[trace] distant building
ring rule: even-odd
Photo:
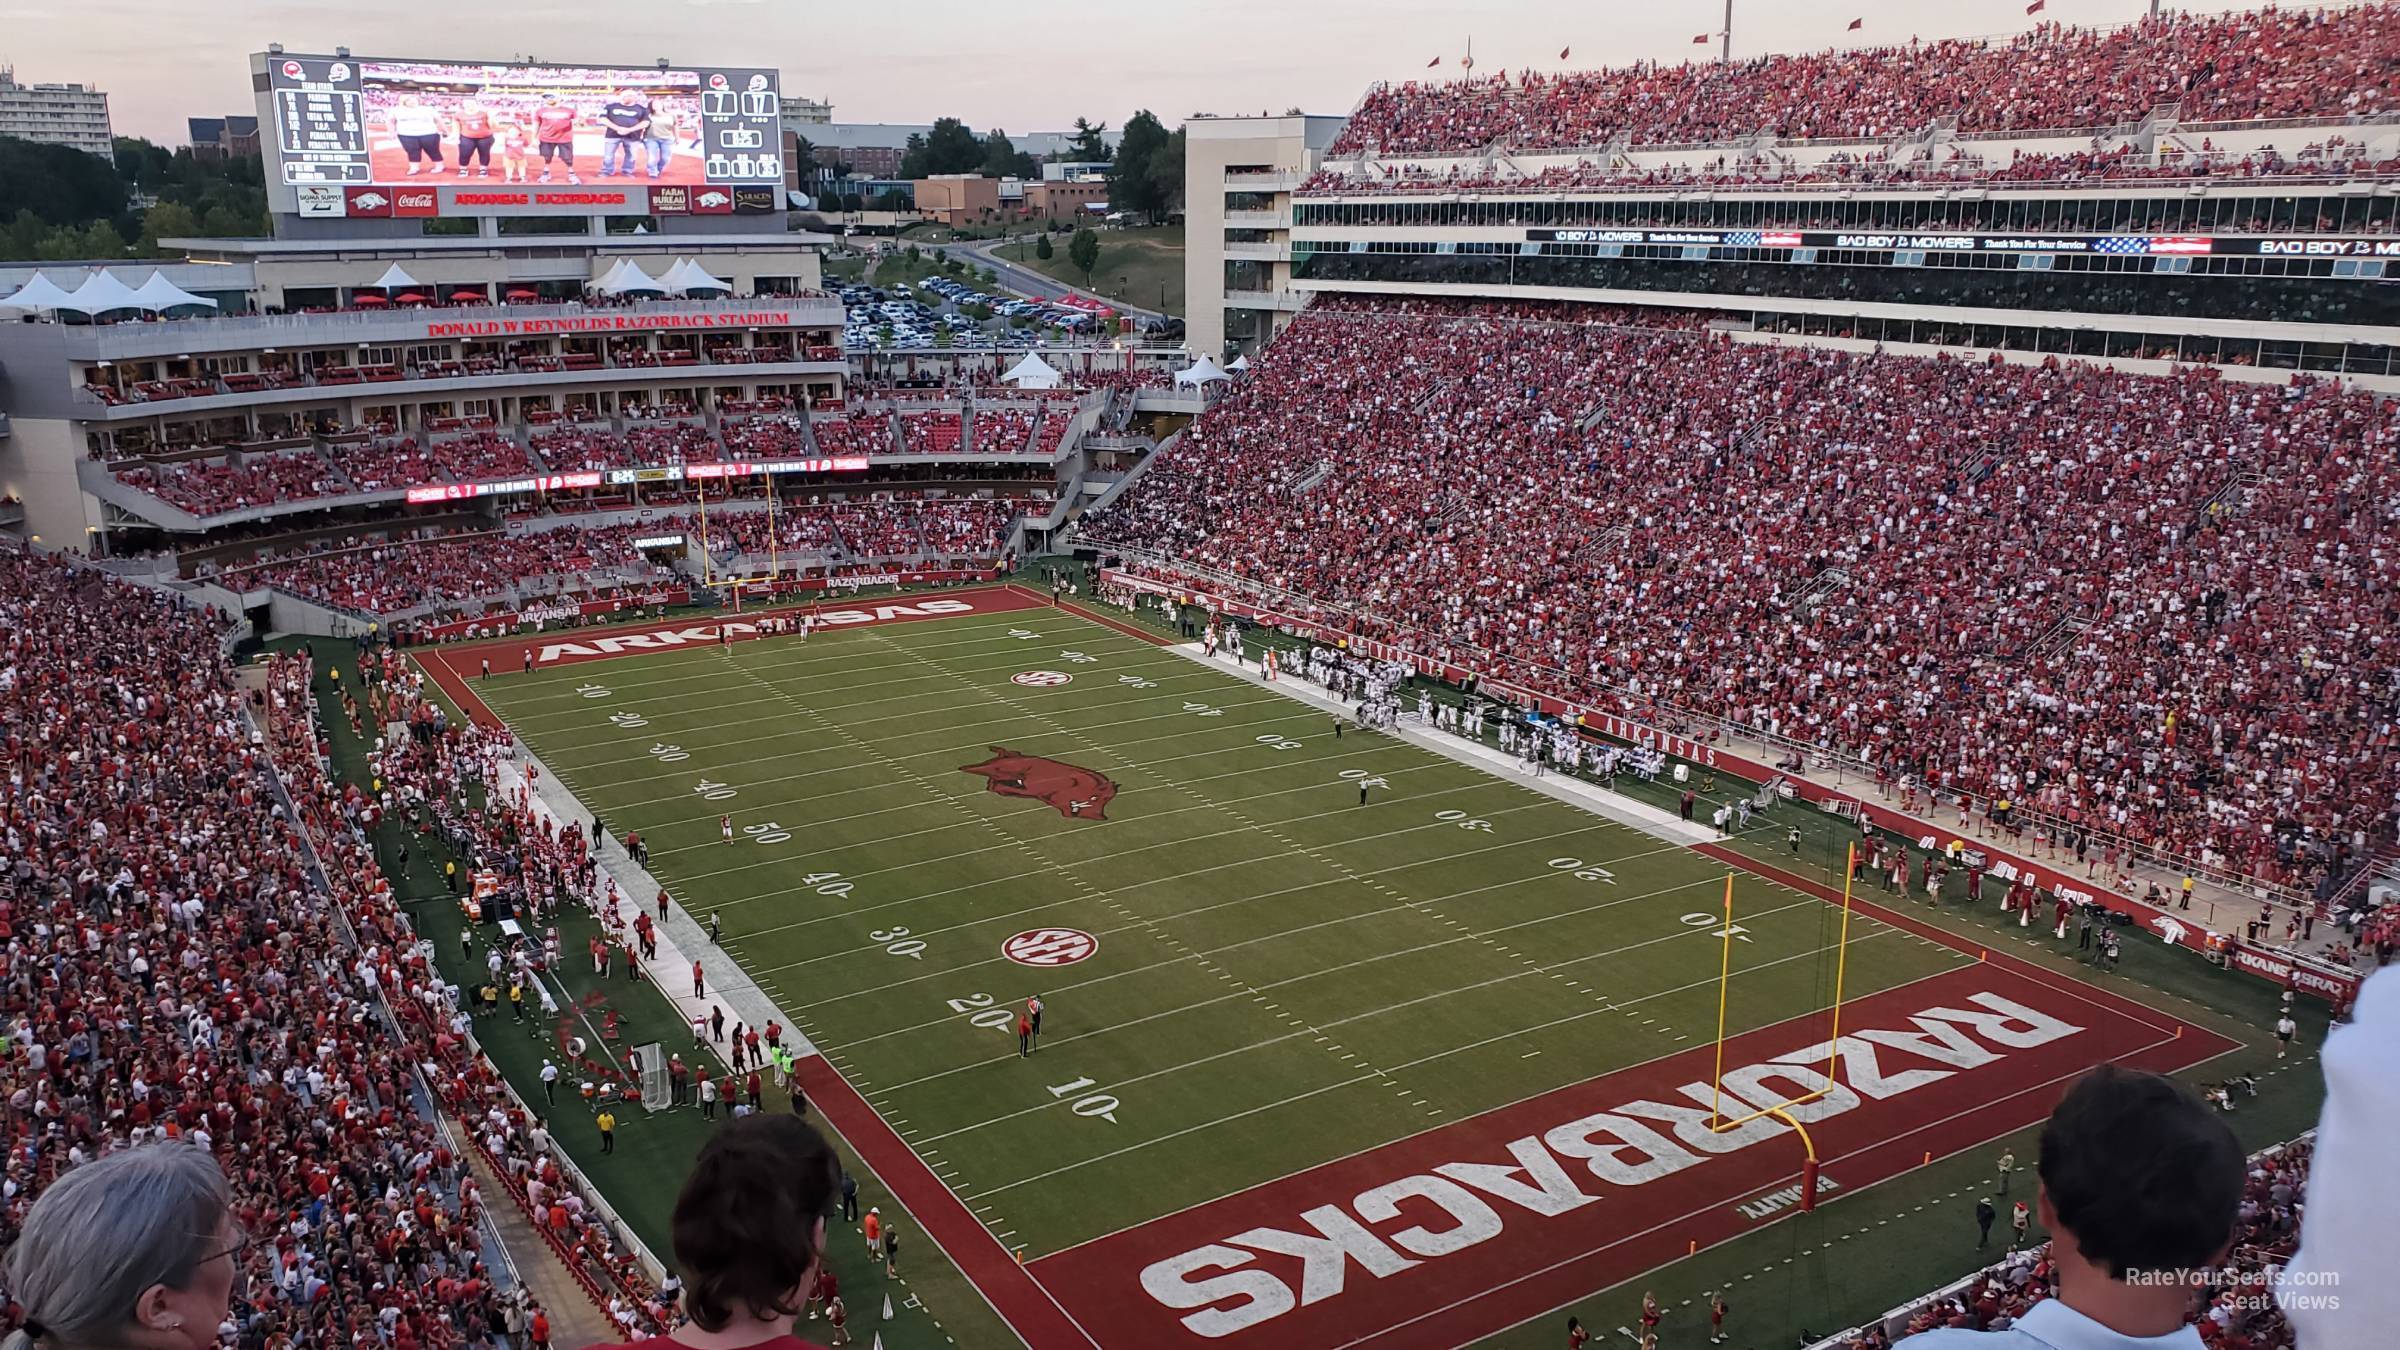
[[[1084,182],[1104,179],[1111,165],[1109,161],[1052,161],[1041,164],[1041,176],[1044,181],[1061,181]]]
[[[238,115],[219,118],[187,118],[188,139],[196,157],[205,160],[253,156],[261,153],[258,118],[254,115]]]
[[[1030,219],[1065,221],[1077,217],[1091,214],[1094,207],[1106,208],[1109,198],[1108,184],[1103,180],[1045,180],[1026,185],[1023,214]]]
[[[830,102],[787,93],[781,99],[782,118],[786,124],[819,125],[830,123],[832,119],[832,106]]]
[[[953,227],[985,222],[1001,215],[1000,180],[980,175],[936,175],[913,183],[917,210],[928,219]]]
[[[40,143],[64,145],[113,160],[113,136],[105,93],[79,83],[18,84],[12,66],[0,66],[0,135]]]

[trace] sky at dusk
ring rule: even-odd
[[[1472,37],[1476,71],[1589,67],[1702,55],[1692,36],[1723,27],[1724,0],[1585,0],[1053,0],[1039,4],[920,0],[896,5],[805,3],[798,0],[424,0],[374,6],[347,0],[248,0],[226,7],[171,0],[0,0],[0,54],[25,82],[80,81],[108,91],[116,131],[180,145],[186,116],[254,112],[245,57],[277,40],[293,52],[327,52],[341,44],[361,56],[572,61],[780,66],[785,92],[831,100],[837,120],[919,122],[957,115],[979,129],[1058,130],[1083,115],[1118,127],[1134,108],[1149,107],[1171,126],[1193,113],[1347,112],[1371,81],[1455,75]],[[2144,0],[2050,0],[2043,15],[2026,16],[2024,0],[1734,0],[1734,55],[2014,32],[2046,19],[2085,24],[2123,23],[2148,12]],[[2173,8],[2212,11],[2245,6],[2203,0]]]

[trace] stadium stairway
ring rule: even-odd
[[[602,1309],[566,1267],[548,1242],[533,1228],[521,1206],[503,1201],[485,1206],[491,1222],[498,1231],[520,1283],[542,1307],[550,1320],[553,1345],[581,1346],[622,1340]],[[462,1154],[478,1186],[487,1197],[505,1197],[510,1189],[491,1169],[479,1150],[467,1149]]]

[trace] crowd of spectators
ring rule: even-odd
[[[669,528],[660,521],[594,527],[568,525],[519,533],[491,532],[376,542],[363,547],[333,550],[228,570],[223,581],[238,590],[270,585],[312,601],[362,614],[389,615],[427,605],[454,608],[519,591],[527,585],[575,587],[605,574],[620,579],[661,573],[633,547],[633,539]]]
[[[896,453],[891,414],[887,412],[843,412],[831,414],[812,415],[811,421],[815,442],[821,453],[828,456],[890,455]]]
[[[954,453],[959,451],[964,435],[963,418],[957,413],[939,410],[901,410],[898,415],[904,450],[908,453],[923,454]]]
[[[311,449],[289,452],[230,454],[167,462],[137,463],[117,468],[115,476],[125,484],[193,514],[203,517],[273,505],[288,500],[341,495],[350,490],[344,479]]]
[[[2297,1341],[2273,1294],[2272,1271],[2289,1264],[2297,1251],[2314,1141],[2304,1140],[2265,1151],[2250,1160],[2244,1184],[2235,1243],[2228,1261],[2194,1291],[2189,1317],[2209,1350],[2293,1350]],[[1907,1315],[1901,1337],[1945,1327],[1976,1331],[2006,1331],[2033,1306],[2057,1294],[2050,1242],[2015,1252],[1958,1291],[1931,1300]],[[1841,1350],[1882,1350],[1893,1343],[1885,1322],[1851,1333]]]
[[[1036,413],[1030,408],[1021,409],[1005,405],[991,406],[978,405],[973,412],[973,435],[975,448],[985,453],[1000,454],[1021,453],[1028,449],[1036,423]]]
[[[2135,181],[2180,183],[2234,179],[2378,179],[2400,176],[2400,157],[2371,158],[2366,144],[2335,135],[2288,156],[2270,146],[2247,152],[2216,151],[2209,143],[2192,152],[2143,153],[2128,142],[2114,149],[2048,153],[2017,150],[2004,162],[1971,153],[1894,163],[1880,151],[1834,153],[1814,163],[1796,165],[1727,154],[1702,162],[1652,166],[1608,164],[1584,158],[1570,164],[1545,165],[1531,175],[1500,160],[1459,160],[1444,166],[1386,164],[1377,172],[1356,172],[1344,167],[1321,168],[1300,188],[1299,197],[1471,192],[1488,193],[1549,193],[1577,189],[1682,189],[1733,186],[1787,187],[1820,185],[1894,187],[1966,183],[2069,185],[2081,182]]]
[[[772,551],[789,559],[907,558],[986,559],[1000,556],[1022,504],[1014,499],[881,493],[874,496],[780,507],[771,514],[763,510],[724,511],[709,516],[708,547],[717,559],[764,558]]]
[[[0,999],[11,1047],[0,1074],[9,1108],[0,1243],[13,1242],[28,1205],[62,1172],[124,1147],[167,1137],[192,1141],[217,1157],[233,1190],[234,1216],[256,1239],[238,1252],[235,1294],[222,1335],[241,1346],[356,1344],[430,1348],[484,1343],[497,1291],[481,1260],[481,1199],[437,1125],[413,1104],[413,1066],[435,1050],[404,1007],[397,1040],[379,1010],[415,946],[399,904],[356,850],[327,855],[334,893],[313,884],[295,826],[273,792],[274,767],[244,721],[245,705],[305,748],[284,771],[302,805],[325,793],[308,731],[289,704],[243,693],[221,651],[214,617],[160,594],[71,571],[54,559],[0,553],[0,692],[13,790],[0,796],[0,891],[11,932]]]
[[[2238,383],[2205,371],[2143,377],[2082,365],[1977,362],[1736,342],[1569,307],[1346,300],[1315,305],[1271,345],[1237,392],[1219,402],[1085,533],[1312,599],[1370,636],[1404,638],[1425,654],[1528,679],[1591,707],[1662,719],[1706,719],[1865,761],[1879,774],[2016,803],[2025,818],[2299,886],[2318,879],[2320,849],[2280,849],[2293,835],[2351,857],[2388,838],[2400,794],[2400,679],[2387,653],[2400,583],[2400,409],[2327,383]]]
[[[1496,143],[1519,148],[1600,146],[1622,136],[1635,146],[1703,143],[1764,133],[1786,138],[1893,137],[1953,116],[1961,133],[2099,128],[2142,120],[2157,106],[2174,104],[2184,124],[2259,119],[2366,117],[2393,109],[2390,71],[2400,59],[2400,7],[2373,2],[2330,11],[2300,9],[2164,15],[2106,31],[2044,24],[2008,41],[1959,40],[1667,65],[1648,63],[1580,73],[1501,72],[1492,78],[1377,88],[1363,100],[1328,153],[1335,157],[1373,150],[1393,154],[1475,151]]]

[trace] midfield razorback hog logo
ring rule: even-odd
[[[961,771],[985,776],[988,790],[999,795],[1043,800],[1068,818],[1105,821],[1104,809],[1118,790],[1112,780],[1092,770],[995,746],[988,761],[961,767]]]

